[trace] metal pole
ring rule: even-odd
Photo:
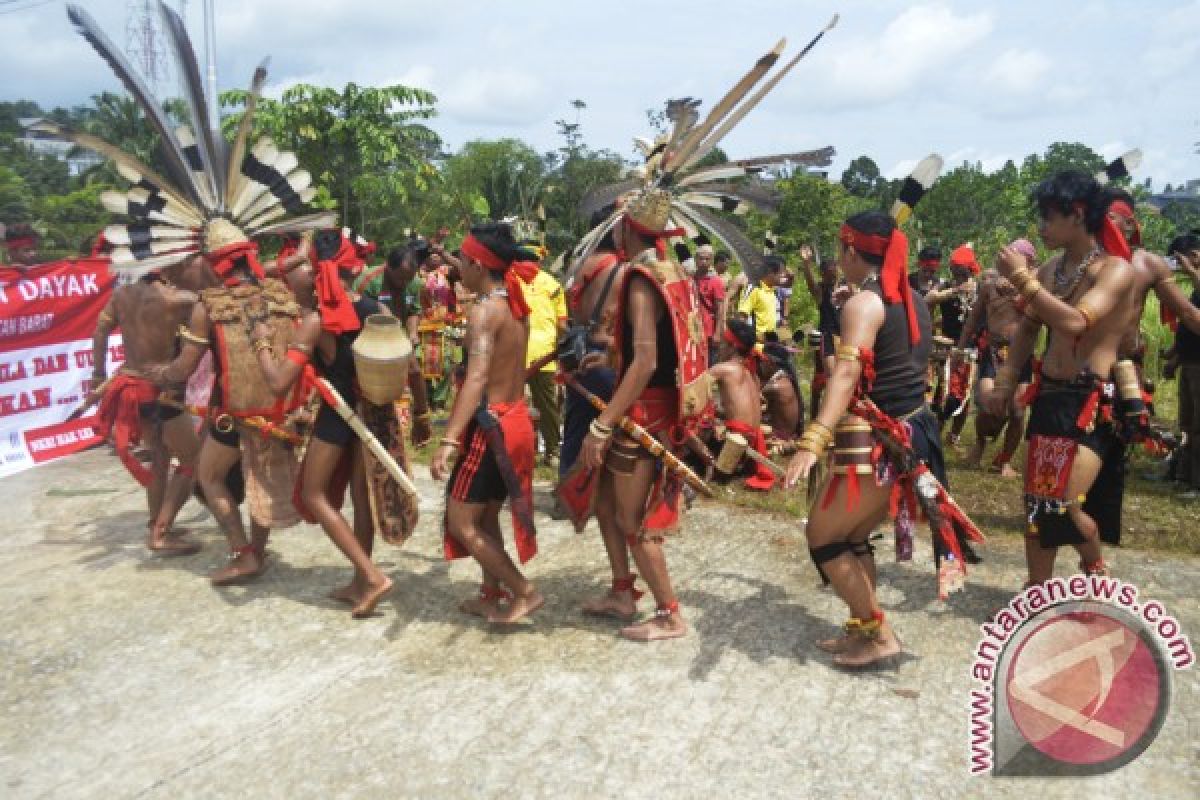
[[[219,129],[220,123],[217,81],[215,30],[215,0],[203,0],[205,47],[205,53],[207,72],[207,86],[206,91],[209,108],[209,116],[213,124]]]

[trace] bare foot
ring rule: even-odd
[[[359,601],[352,611],[352,617],[356,619],[363,619],[373,615],[376,605],[393,590],[393,581],[384,575],[382,583],[370,584],[366,585]]]
[[[353,605],[358,603],[363,592],[363,587],[358,575],[349,583],[342,587],[331,590],[327,596],[331,599],[341,602]]]
[[[544,606],[545,599],[536,589],[532,589],[527,595],[513,597],[506,611],[496,608],[487,615],[488,622],[495,624],[510,625],[515,623]]]
[[[616,592],[611,590],[602,595],[587,601],[581,607],[582,613],[589,615],[630,620],[637,614],[637,601],[632,590],[627,590]]]
[[[265,571],[266,561],[252,550],[247,549],[230,559],[224,567],[210,574],[210,582],[215,586],[225,586],[253,580],[259,576]]]
[[[502,588],[493,588],[481,584],[480,590],[462,601],[458,607],[461,612],[487,619],[491,614],[500,612],[502,604],[510,602],[511,596],[508,591]]]
[[[151,534],[146,545],[149,551],[156,556],[168,557],[192,555],[201,551],[202,547],[199,543],[177,537],[157,536]]]
[[[839,654],[845,652],[849,644],[851,636],[848,632],[843,631],[840,635],[826,639],[818,640],[815,645],[822,651],[832,654]]]
[[[662,640],[683,637],[687,632],[687,626],[679,613],[675,613],[668,615],[656,615],[642,623],[620,629],[620,635],[627,639],[644,642]]]
[[[901,652],[900,644],[889,625],[885,624],[876,636],[869,637],[858,634],[851,637],[844,651],[834,656],[833,663],[838,666],[849,669],[857,669],[866,667],[897,655]]]
[[[1008,463],[1004,463],[1000,468],[999,473],[1002,478],[1011,479],[1020,477],[1020,473],[1016,470]]]

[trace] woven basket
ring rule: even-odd
[[[395,402],[403,396],[407,383],[409,361],[413,348],[402,323],[394,317],[382,314],[368,316],[352,347],[359,387],[362,394],[369,402],[379,405]]]

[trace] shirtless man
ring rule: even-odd
[[[805,410],[799,383],[792,360],[792,354],[783,343],[774,342],[764,345],[764,358],[760,363],[759,377],[762,382],[762,395],[766,403],[765,421],[771,426],[773,437],[780,439],[791,439],[799,436],[803,429]]]
[[[1135,214],[1136,202],[1127,191],[1117,188],[1108,188],[1111,202],[1108,208],[1108,218],[1134,248],[1130,260],[1133,270],[1132,302],[1128,304],[1118,356],[1120,362],[1140,363],[1145,347],[1141,334],[1141,322],[1146,298],[1152,289],[1157,293],[1162,307],[1171,311],[1180,322],[1194,332],[1200,332],[1200,310],[1191,304],[1186,294],[1174,282],[1170,267],[1164,258],[1141,247],[1141,230]],[[1109,489],[1102,494],[1096,493],[1088,498],[1085,509],[1096,519],[1103,543],[1119,546],[1121,535],[1121,510],[1125,485],[1126,457],[1129,445],[1143,439],[1149,419],[1139,417],[1142,406],[1135,401],[1124,407],[1121,416],[1124,424],[1117,444],[1107,456],[1097,483]]]
[[[199,443],[191,419],[178,405],[184,401],[183,385],[171,387],[167,393],[175,403],[159,403],[159,388],[143,374],[146,368],[172,360],[189,335],[185,324],[199,296],[194,290],[208,286],[207,273],[202,264],[184,262],[115,289],[99,319],[93,338],[93,392],[88,399],[100,401],[99,426],[106,435],[114,433],[117,453],[132,475],[146,487],[149,513],[147,547],[154,553],[165,555],[186,555],[198,552],[200,545],[170,535],[172,523],[191,492]],[[120,327],[126,360],[103,392],[96,391],[106,380],[106,354],[110,332]],[[141,441],[153,453],[150,468],[146,470],[129,451],[129,445]],[[140,421],[140,430],[124,430],[122,406],[134,412]],[[172,455],[180,462],[173,476],[167,478]]]
[[[708,370],[718,389],[721,411],[727,431],[744,436],[751,447],[763,455],[767,454],[765,437],[761,428],[762,401],[760,377],[763,355],[755,349],[756,337],[754,326],[744,321],[731,320],[726,330],[720,352],[724,359]],[[745,480],[747,489],[766,491],[774,486],[774,474],[764,465],[756,464],[752,474]]]
[[[978,396],[983,397],[993,390],[996,373],[1006,363],[1010,347],[1021,319],[1021,312],[1016,309],[1017,293],[1015,287],[997,272],[989,270],[982,278],[976,303],[972,308],[957,344],[960,352],[975,346],[981,329],[986,338],[979,354]],[[1002,448],[992,461],[992,468],[1006,478],[1018,477],[1010,462],[1020,443],[1024,421],[1025,409],[1014,402],[1007,417],[996,417],[981,409],[976,416],[976,440],[967,458],[969,465],[979,466],[989,439],[1004,433]],[[1030,268],[1036,267],[1036,250],[1027,239],[1018,239],[1008,245],[1025,257]],[[1028,383],[1032,376],[1031,362],[1020,365],[1018,395],[1022,386]]]
[[[532,512],[532,480],[535,450],[534,430],[524,394],[529,309],[524,300],[521,281],[533,280],[537,264],[526,260],[508,224],[490,224],[473,227],[462,245],[461,273],[465,285],[479,297],[468,316],[466,338],[466,378],[455,400],[445,433],[430,465],[434,480],[449,479],[444,542],[447,559],[471,555],[484,572],[478,598],[463,602],[461,609],[499,624],[513,624],[543,606],[545,598],[523,574],[505,550],[498,515],[505,499],[510,500],[517,551],[523,564],[537,552]],[[456,453],[459,457],[451,472],[450,461]]]
[[[999,370],[984,406],[994,415],[1006,415],[1018,380],[1018,368],[1032,352],[1042,325],[1048,328],[1038,391],[1030,407],[1024,501],[1030,522],[1025,539],[1029,586],[1051,579],[1058,547],[1071,544],[1081,556],[1080,570],[1089,574],[1107,574],[1097,522],[1082,503],[1089,490],[1102,494],[1107,489],[1097,481],[1104,460],[1117,445],[1116,429],[1102,407],[1112,401],[1111,375],[1136,301],[1134,268],[1122,255],[1128,252],[1122,236],[1106,216],[1111,198],[1088,174],[1070,170],[1056,174],[1033,189],[1033,200],[1040,214],[1039,232],[1048,250],[1062,250],[1062,254],[1047,261],[1035,274],[1027,268],[1027,257],[1009,246],[1000,250],[998,269],[1017,289],[1024,316],[1010,350],[1009,361]]]

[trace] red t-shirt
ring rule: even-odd
[[[716,317],[725,294],[725,286],[720,276],[713,272],[709,273],[696,281],[702,324],[705,336],[710,339],[714,336],[716,329]]]

